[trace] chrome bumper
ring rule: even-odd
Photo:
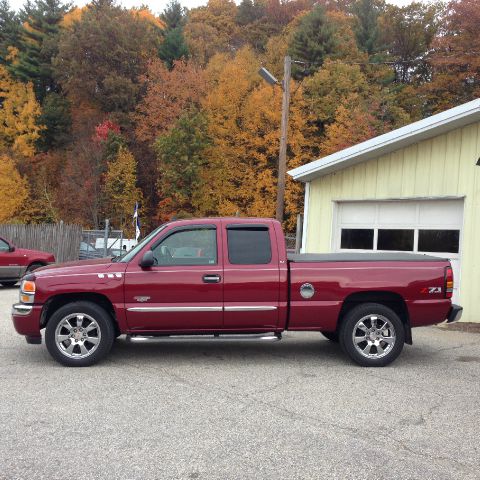
[[[24,316],[29,315],[32,311],[33,307],[32,305],[18,304],[14,304],[12,307],[12,315],[20,315]]]
[[[452,305],[446,320],[447,323],[453,323],[458,321],[461,319],[463,311],[463,307],[456,305]]]

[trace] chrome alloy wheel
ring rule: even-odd
[[[59,322],[55,331],[55,341],[58,348],[62,354],[69,358],[78,359],[84,358],[92,354],[98,348],[101,338],[101,331],[98,324],[91,316],[81,313],[73,313],[65,317]]]
[[[385,317],[381,315],[368,315],[361,318],[355,325],[352,335],[355,348],[361,355],[367,358],[376,359],[386,356],[394,347],[396,339],[396,334],[392,323]]]

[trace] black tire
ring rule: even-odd
[[[76,301],[65,305],[53,313],[47,324],[45,334],[45,342],[50,355],[61,364],[72,367],[84,367],[92,365],[104,358],[110,352],[115,336],[115,330],[111,316],[100,306],[92,302],[84,301]],[[71,331],[74,336],[82,333],[73,333],[74,329],[87,331],[91,325],[96,325],[90,338],[95,341],[95,346],[85,332],[86,341],[65,339],[62,343],[57,342],[57,334],[65,338]],[[69,330],[65,327],[58,327],[67,323],[73,328]],[[69,354],[67,350],[72,344],[77,343],[72,350]],[[84,354],[79,350],[84,346],[88,353]],[[78,324],[79,315],[83,318],[82,323]],[[72,320],[76,325],[72,327]]]
[[[339,341],[342,349],[353,361],[362,366],[371,367],[383,367],[394,361],[402,351],[405,340],[405,331],[403,323],[397,314],[391,309],[384,305],[375,303],[365,303],[355,307],[346,314],[340,328]],[[365,341],[357,341],[362,338],[364,333]],[[363,323],[356,327],[362,319]],[[356,335],[357,342],[353,340]]]
[[[11,287],[15,286],[18,282],[16,281],[2,281],[0,284],[4,287]]]
[[[27,267],[25,274],[26,274],[30,273],[39,268],[45,266],[45,264],[41,263],[33,263]]]
[[[336,331],[332,332],[323,331],[319,332],[326,338],[331,341],[335,343],[338,343],[339,341],[339,336],[337,332]]]

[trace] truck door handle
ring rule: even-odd
[[[207,274],[203,276],[203,282],[206,283],[219,283],[221,280],[221,276],[217,274]]]

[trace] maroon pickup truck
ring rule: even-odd
[[[56,262],[52,254],[40,251],[17,248],[5,239],[0,238],[0,284],[6,287],[15,285],[22,277],[26,273],[31,272],[37,268]]]
[[[412,343],[411,327],[458,321],[463,308],[451,304],[453,277],[450,261],[430,256],[399,253],[359,254],[355,253],[286,255],[284,235],[279,222],[269,219],[214,218],[170,222],[159,227],[123,257],[68,263],[42,268],[23,278],[19,303],[13,306],[13,322],[18,333],[24,335],[28,343],[41,343],[41,329],[45,328],[45,338],[48,351],[60,363],[70,366],[87,366],[95,363],[108,353],[115,338],[124,333],[132,341],[169,340],[191,338],[199,340],[239,339],[280,340],[283,330],[320,332],[331,341],[338,341],[346,354],[362,366],[385,366],[400,354],[404,343]]]

